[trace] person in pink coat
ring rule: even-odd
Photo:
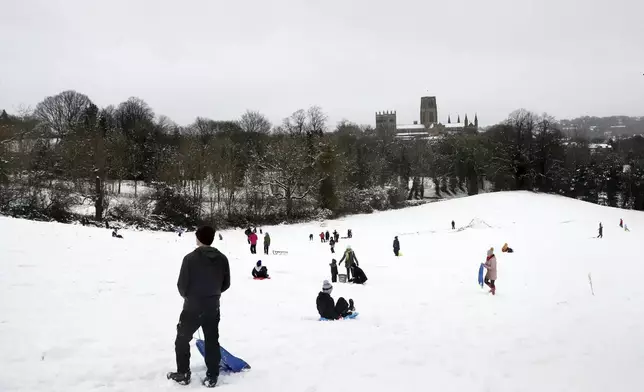
[[[248,237],[248,238],[250,242],[250,248],[251,254],[256,254],[256,246],[258,241],[258,237],[256,233],[252,232]]]
[[[490,248],[487,252],[486,263],[485,261],[484,266],[487,271],[484,280],[485,284],[490,287],[490,292],[495,296],[495,282],[497,279],[497,262],[496,258],[494,254],[494,248]]]

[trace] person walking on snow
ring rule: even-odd
[[[208,387],[214,387],[218,379],[221,356],[219,341],[220,295],[230,288],[230,271],[228,259],[218,250],[211,246],[216,232],[212,227],[206,226],[199,228],[196,232],[196,249],[184,257],[181,267],[177,285],[180,294],[184,300],[183,309],[180,315],[175,343],[175,347],[177,371],[168,373],[167,378],[183,385],[189,384],[191,379],[190,362],[190,342],[195,332],[201,327],[204,333],[205,347],[205,360],[207,371],[203,384]]]
[[[256,254],[256,246],[258,241],[258,237],[256,233],[251,232],[251,233],[248,237],[250,244],[250,248],[251,254]]]
[[[358,260],[354,252],[350,246],[347,246],[347,247],[343,256],[339,262],[338,261],[338,265],[342,264],[344,261],[347,272],[347,280],[348,282],[351,276],[351,268],[353,264],[358,265]]]
[[[623,228],[623,219],[620,219],[620,223],[619,224],[620,228]]]
[[[393,244],[393,249],[395,256],[399,256],[400,246],[400,244],[397,236],[396,235]]]
[[[330,263],[331,271],[332,282],[335,283],[337,282],[338,268],[336,259],[332,259],[332,262]]]
[[[496,258],[494,254],[494,248],[490,248],[487,252],[487,256],[486,261],[483,265],[487,270],[486,274],[484,278],[484,283],[490,287],[490,292],[495,296],[495,282],[497,279],[497,262]]]
[[[601,221],[599,224],[599,227],[598,231],[599,233],[597,238],[603,238],[603,227]]]
[[[330,238],[330,234],[328,230],[327,230],[325,234],[325,241],[327,241],[328,242]]]
[[[334,249],[336,242],[334,239],[335,238],[331,238],[329,242],[330,247],[331,251],[331,253],[335,253]]]
[[[455,230],[455,222],[453,219],[451,223],[452,226],[452,230]]]
[[[340,234],[336,231],[338,230],[334,230],[333,234],[333,238],[334,238],[336,244],[338,242],[340,238]]]
[[[271,241],[271,239],[268,232],[264,234],[264,252],[267,256],[269,253],[269,249]]]
[[[325,236],[324,232],[321,232],[319,236],[320,236],[321,242],[324,243],[325,241]]]

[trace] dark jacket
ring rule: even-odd
[[[268,278],[268,276],[267,267],[263,266],[258,270],[256,269],[258,268],[253,268],[252,273],[253,278]]]
[[[341,263],[345,262],[345,266],[350,269],[353,264],[358,265],[358,260],[353,250],[346,250],[344,254],[340,261],[339,260],[338,265],[343,264]]]
[[[319,292],[316,302],[318,311],[321,317],[328,319],[335,320],[340,318],[340,315],[336,311],[334,301],[332,297],[328,294],[323,292]]]
[[[211,305],[216,303],[218,305],[221,294],[227,290],[230,286],[230,271],[228,259],[218,250],[209,246],[203,246],[196,249],[184,257],[181,268],[177,285],[180,295],[185,299],[184,308],[191,307],[199,307],[205,304]]]
[[[400,246],[399,241],[396,237],[396,239],[394,239],[393,246],[394,251],[398,251],[400,250]]]
[[[353,277],[352,282],[356,284],[364,284],[367,280],[367,279],[366,275],[362,269],[356,265],[354,265],[352,269],[352,271]]]

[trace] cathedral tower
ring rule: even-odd
[[[429,126],[438,122],[438,117],[436,100],[436,96],[427,96],[425,97],[421,97],[420,117],[420,121],[425,127],[429,127]]]

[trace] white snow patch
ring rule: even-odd
[[[363,287],[336,283],[333,296],[354,298],[360,317],[355,321],[318,323],[314,300],[324,279],[329,279],[329,245],[307,239],[309,234],[319,232],[320,222],[263,228],[270,232],[274,250],[289,251],[287,256],[250,256],[243,230],[227,231],[214,244],[230,257],[233,285],[222,297],[221,344],[253,366],[248,373],[222,377],[227,391],[442,391],[547,392],[642,391],[644,326],[643,243],[636,232],[644,226],[643,213],[603,207],[560,197],[520,192],[479,195],[404,209],[327,221],[329,231],[353,229],[353,239],[340,241],[336,248],[339,252],[350,243],[370,280]],[[108,229],[0,218],[0,392],[62,391],[72,392],[201,390],[197,380],[186,388],[167,382],[164,374],[174,368],[173,343],[182,302],[175,287],[182,256],[194,249],[194,235],[121,230],[124,240],[112,239]],[[516,252],[511,254],[498,253],[497,295],[493,297],[476,285],[476,272],[491,245],[498,249],[506,241]],[[468,222],[474,217],[494,225],[490,229],[451,231],[451,221]],[[260,257],[273,278],[259,283],[250,279],[250,270]],[[193,347],[192,368],[195,379],[205,374],[204,361]],[[413,232],[420,234],[400,238],[403,256],[396,259],[392,250],[393,236]],[[604,223],[604,239],[594,239],[599,221]],[[621,217],[630,226],[630,234],[617,227]],[[589,273],[595,296],[590,292]]]

